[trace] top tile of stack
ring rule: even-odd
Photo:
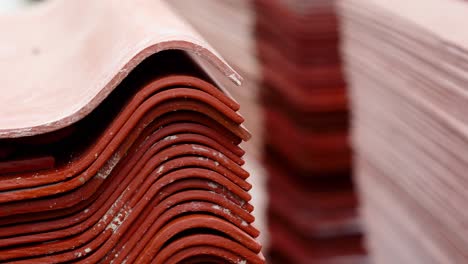
[[[19,13],[0,17],[0,30],[2,34],[2,46],[0,50],[0,81],[1,85],[0,90],[0,138],[29,136],[57,130],[78,121],[93,110],[128,74],[133,68],[150,55],[166,49],[179,49],[191,52],[208,60],[225,75],[238,85],[242,78],[188,25],[169,12],[165,4],[159,1],[120,1],[118,5],[113,5],[111,0],[99,1],[86,0],[86,4],[82,1],[51,1],[36,8]],[[83,43],[93,43],[93,45],[83,45]],[[156,9],[159,15],[153,14]]]

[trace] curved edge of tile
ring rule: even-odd
[[[98,1],[85,0],[80,2],[55,0],[24,13],[0,17],[0,28],[6,44],[0,51],[0,70],[4,73],[0,77],[0,95],[0,103],[4,106],[0,113],[0,138],[12,138],[37,135],[57,130],[77,122],[95,109],[137,65],[153,54],[167,50],[181,50],[205,60],[237,85],[241,84],[242,79],[209,44],[204,41],[190,26],[180,19],[161,1],[140,0],[136,1],[124,0],[115,5],[110,0]],[[17,23],[18,27],[6,26]],[[64,70],[65,65],[73,70]],[[68,28],[58,24],[67,24]],[[69,26],[75,30],[70,31]]]

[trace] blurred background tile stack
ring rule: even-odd
[[[357,201],[353,190],[351,176],[351,150],[348,143],[348,109],[345,84],[342,74],[338,46],[337,21],[334,10],[334,1],[274,0],[255,0],[256,19],[255,34],[262,84],[259,94],[265,119],[264,148],[264,160],[268,175],[267,186],[269,198],[269,205],[267,210],[270,239],[269,262],[274,263],[316,263],[329,262],[360,263],[365,260],[365,252],[361,243],[362,236],[356,209]]]
[[[353,143],[356,154],[356,177],[361,196],[363,217],[367,231],[366,238],[373,263],[468,263],[468,240],[466,234],[466,225],[468,218],[466,207],[467,195],[468,146],[467,93],[468,38],[466,32],[468,5],[467,1],[437,0],[412,1],[396,0],[348,0],[340,2],[340,12],[342,24],[343,50],[351,94],[353,114]]]

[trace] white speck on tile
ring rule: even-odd
[[[238,86],[241,86],[241,81],[237,76],[237,75],[233,73],[234,74],[231,74],[227,77],[231,80]]]
[[[218,184],[211,182],[210,183],[209,181],[208,186],[215,189],[219,187]]]
[[[160,166],[157,171],[158,174],[162,172],[164,168],[164,166]]]
[[[168,136],[163,139],[163,140],[167,141],[168,140],[174,140],[178,138],[176,135],[171,135],[173,136]]]
[[[192,149],[195,150],[199,151],[208,152],[208,150],[202,147],[196,146],[197,145],[192,145]]]
[[[120,157],[118,154],[114,154],[107,162],[99,171],[96,176],[97,177],[105,180],[112,171],[115,166],[116,166],[120,159]]]

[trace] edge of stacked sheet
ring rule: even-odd
[[[339,7],[342,24],[343,52],[353,105],[353,144],[357,154],[355,159],[357,179],[362,206],[362,212],[367,230],[367,242],[373,260],[380,263],[466,263],[466,240],[463,235],[465,217],[464,210],[466,187],[464,173],[467,167],[466,152],[467,127],[466,122],[466,76],[468,43],[462,27],[466,22],[467,3],[463,1],[408,1],[353,0],[340,2]]]
[[[64,263],[72,261],[91,263],[177,263],[183,261],[194,263],[217,262],[248,263],[264,263],[260,245],[256,240],[260,232],[253,226],[251,197],[248,192],[252,186],[246,180],[250,174],[242,168],[244,151],[237,145],[251,137],[242,125],[244,118],[237,114],[240,105],[223,92],[193,58],[202,56],[238,85],[241,79],[202,39],[158,1],[123,1],[121,6],[115,6],[109,1],[66,2],[56,1],[31,11],[23,17],[0,18],[4,21],[21,20],[26,26],[5,33],[14,44],[24,37],[32,40],[27,47],[20,45],[0,67],[9,74],[3,75],[2,102],[12,101],[2,109],[0,152],[0,260],[21,263]],[[34,31],[33,19],[43,19],[50,28],[49,35],[45,37]],[[67,40],[60,36],[65,25],[77,27]],[[21,78],[20,67],[30,71],[30,78]],[[69,45],[78,40],[90,45]],[[96,20],[105,21],[97,27],[91,27]],[[84,17],[88,18],[84,24],[76,23]]]

